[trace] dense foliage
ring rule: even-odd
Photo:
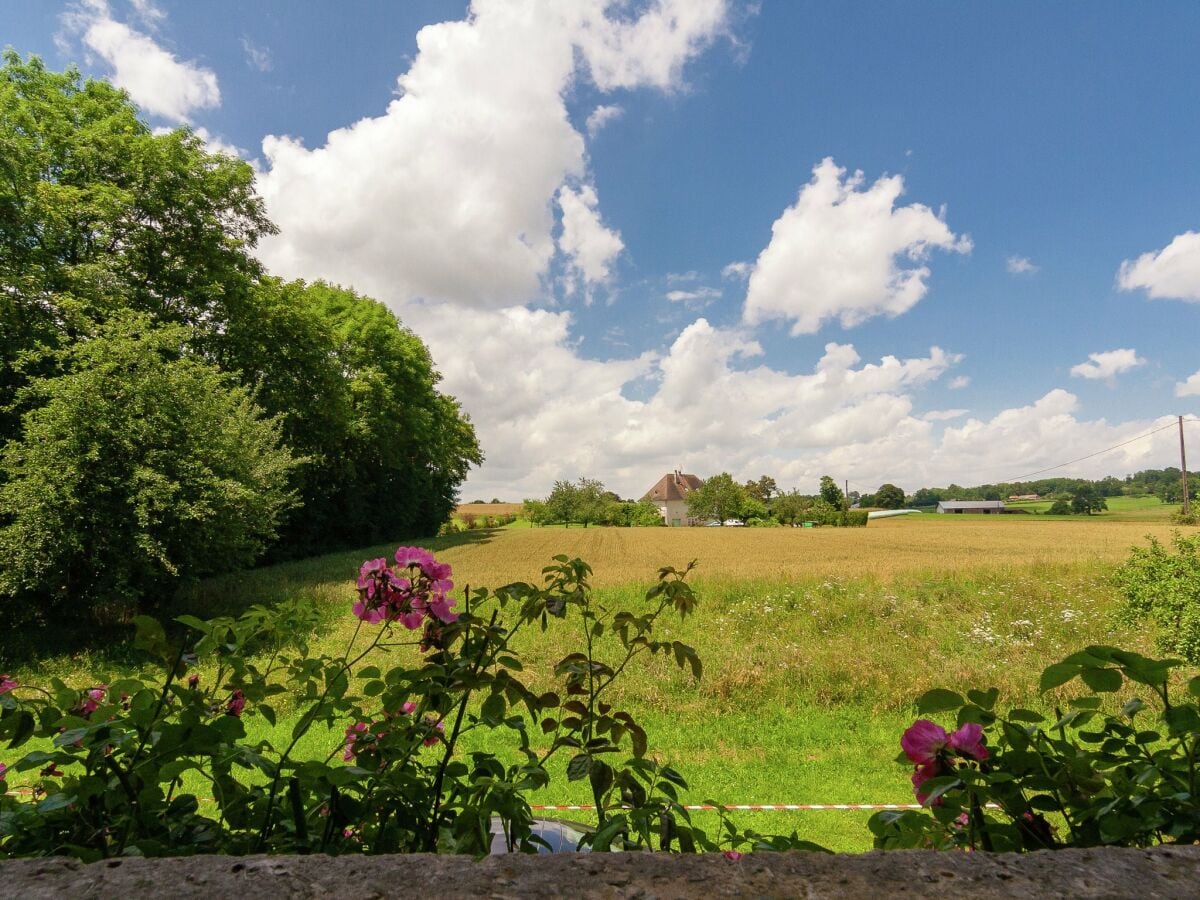
[[[0,769],[0,858],[64,854],[88,860],[134,855],[276,852],[364,853],[434,851],[486,855],[497,841],[509,851],[535,852],[540,843],[528,797],[551,780],[549,762],[567,756],[566,777],[588,783],[597,810],[595,828],[583,839],[593,849],[712,850],[814,848],[798,840],[739,831],[722,812],[720,834],[710,835],[693,823],[680,794],[688,785],[679,772],[651,756],[648,735],[629,712],[616,708],[614,685],[633,664],[660,655],[699,679],[702,665],[691,646],[655,636],[663,615],[687,615],[696,603],[684,571],[663,567],[639,610],[608,610],[593,600],[587,563],[560,556],[544,570],[543,586],[521,583],[466,593],[459,609],[449,567],[421,548],[400,547],[392,559],[368,560],[361,566],[352,613],[360,623],[343,655],[312,655],[305,641],[317,611],[298,603],[207,621],[183,616],[185,636],[172,642],[156,620],[138,618],[138,646],[158,661],[162,677],[130,677],[76,691],[55,679],[46,691],[0,675],[0,736],[14,749],[36,739],[41,746]],[[525,684],[516,636],[528,628],[570,629],[576,646],[553,667],[555,689],[536,693]],[[464,735],[484,728],[511,737],[511,759],[458,749]],[[274,727],[277,702],[299,705],[294,724],[250,741],[245,720],[257,717]],[[4,794],[6,774],[32,779],[32,795]],[[380,665],[390,648],[414,647],[386,671]]]
[[[280,515],[296,501],[286,482],[297,462],[281,444],[278,420],[265,419],[247,391],[189,349],[184,326],[152,327],[145,315],[116,315],[81,342],[56,354],[62,375],[35,380],[26,391],[37,393],[20,438],[8,442],[0,459],[0,533],[0,593],[12,598],[4,613],[9,622],[103,608],[117,614],[136,607],[139,598],[162,598],[180,576],[200,577],[253,561],[275,534]]]
[[[1117,570],[1117,581],[1124,595],[1123,618],[1132,623],[1141,623],[1149,620],[1155,624],[1155,640],[1159,651],[1179,655],[1192,664],[1200,664],[1200,535],[1186,536],[1176,533],[1173,540],[1175,552],[1171,552],[1152,536],[1147,547],[1133,547],[1129,560]]]
[[[401,534],[433,534],[448,517],[469,466],[482,460],[473,430],[455,401],[437,391],[438,376],[425,346],[380,303],[325,284],[284,283],[266,274],[251,254],[259,238],[272,232],[247,163],[213,152],[186,129],[155,135],[139,118],[127,96],[105,82],[85,81],[75,70],[59,74],[9,51],[0,72],[0,371],[0,443],[8,448],[1,478],[12,481],[0,512],[0,533],[7,545],[25,549],[0,557],[0,593],[45,592],[53,547],[99,553],[74,564],[97,565],[92,582],[125,602],[170,592],[172,577],[243,565],[265,551],[276,558],[370,543]],[[218,454],[207,473],[197,461],[178,479],[154,440],[133,440],[151,421],[205,450],[198,423],[221,402],[240,411],[239,427],[262,421],[241,454],[264,451],[258,466],[288,480],[215,503],[208,493],[189,494],[188,478],[232,483]],[[60,485],[42,474],[50,457],[30,452],[47,434],[75,465]],[[122,369],[132,339],[157,348],[163,371]],[[90,487],[86,504],[76,488],[95,465],[122,472],[120,490]],[[162,529],[196,522],[193,547],[160,541]],[[239,538],[206,524],[231,514],[253,523]],[[122,378],[135,383],[139,403],[122,410]],[[90,511],[81,519],[59,508],[68,494]],[[118,563],[120,545],[138,534],[138,553]],[[215,396],[208,408],[190,387],[201,380]],[[161,473],[155,487],[128,484],[148,472]],[[139,337],[110,335],[134,321]],[[92,535],[81,546],[77,537],[84,522]],[[79,395],[83,383],[98,396],[93,402]]]
[[[918,720],[902,735],[899,761],[913,768],[913,790],[927,812],[881,812],[870,819],[876,848],[924,848],[1014,851],[1109,845],[1141,847],[1170,842],[1189,844],[1200,839],[1200,802],[1197,755],[1200,750],[1200,676],[1188,679],[1183,698],[1171,686],[1180,660],[1157,660],[1107,646],[1091,646],[1044,670],[1040,683],[1045,692],[1079,679],[1091,693],[1068,701],[1068,711],[1056,710],[1053,720],[1029,709],[1013,709],[1003,716],[995,711],[997,690],[968,690],[966,697],[942,688],[925,693],[916,704],[922,714],[951,713],[956,727],[951,732],[929,719]],[[1129,687],[1150,694],[1152,705],[1134,695],[1114,711],[1105,709],[1100,694],[1113,694]]]

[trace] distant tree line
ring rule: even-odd
[[[916,507],[931,506],[945,500],[1006,500],[1010,497],[1036,493],[1042,498],[1067,500],[1082,493],[1102,498],[1122,496],[1155,496],[1165,503],[1179,503],[1182,499],[1182,472],[1177,466],[1161,469],[1147,469],[1122,478],[1110,476],[1095,480],[1059,477],[1023,482],[1007,482],[966,487],[955,484],[937,488],[920,488],[907,499],[909,504]],[[1200,474],[1189,473],[1189,496],[1194,499],[1200,492]]]
[[[172,594],[179,582],[253,563],[434,532],[449,515],[469,467],[482,459],[472,426],[454,399],[437,391],[438,376],[425,345],[380,303],[343,288],[271,278],[251,253],[260,238],[273,233],[249,164],[212,152],[188,129],[153,134],[124,93],[72,70],[59,74],[9,51],[0,69],[0,507],[0,599],[8,621],[98,610],[115,616]]]

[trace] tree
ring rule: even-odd
[[[794,490],[778,496],[772,506],[772,513],[778,521],[788,524],[806,520],[806,516],[811,509],[814,502],[812,498]]]
[[[545,507],[549,522],[561,522],[568,526],[575,519],[578,502],[578,491],[574,483],[566,480],[558,480],[554,484],[545,502]]]
[[[820,479],[820,495],[821,499],[834,508],[841,509],[845,507],[845,498],[842,491],[833,480],[831,476],[825,475]]]
[[[106,82],[84,81],[78,72],[50,73],[36,57],[26,62],[10,51],[0,72],[0,409],[0,444],[20,437],[21,416],[41,400],[22,386],[77,362],[54,352],[91,334],[109,318],[131,312],[146,315],[154,325],[187,325],[187,347],[240,381],[269,415],[280,415],[283,439],[306,464],[292,469],[292,486],[302,502],[280,524],[274,557],[295,556],[407,534],[434,534],[455,507],[457,488],[482,457],[473,429],[455,400],[437,391],[438,376],[425,345],[383,305],[342,288],[269,278],[252,253],[259,238],[275,231],[255,190],[252,167],[228,155],[208,153],[203,140],[185,129],[155,135],[126,96]]]
[[[1055,500],[1049,508],[1045,512],[1046,515],[1070,515],[1072,511],[1071,504],[1065,499],[1060,498]]]
[[[728,519],[734,518],[740,514],[746,495],[745,489],[735,481],[728,472],[722,472],[705,480],[701,487],[693,490],[687,495],[688,512],[690,517],[704,519],[715,519],[723,524]]]
[[[604,486],[599,480],[580,477],[576,484],[576,499],[575,518],[586,527],[591,523],[603,522],[609,514],[612,501],[607,497]]]
[[[1085,484],[1076,491],[1071,500],[1071,509],[1074,514],[1085,514],[1090,515],[1095,512],[1108,509],[1106,501],[1099,493],[1095,487],[1089,484]]]
[[[764,474],[757,480],[748,480],[744,486],[746,493],[751,497],[765,504],[778,494],[778,487],[775,479]]]
[[[34,379],[23,392],[36,395],[36,403],[23,417],[23,437],[7,444],[0,463],[0,594],[9,600],[7,615],[74,616],[89,609],[108,617],[122,617],[138,607],[170,598],[179,582],[253,563],[272,539],[281,516],[296,500],[287,483],[297,461],[282,444],[279,420],[266,418],[247,390],[188,348],[188,329],[178,326],[154,327],[147,316],[118,313],[84,340],[58,352],[64,374]]]
[[[879,488],[874,497],[874,505],[883,509],[899,509],[903,508],[905,499],[904,491],[896,485],[889,483],[885,483]]]

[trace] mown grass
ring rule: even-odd
[[[639,608],[659,566],[699,560],[693,578],[700,602],[693,617],[664,623],[661,635],[694,645],[705,664],[699,683],[662,658],[631,668],[611,698],[646,725],[655,753],[677,764],[691,783],[693,802],[711,798],[723,803],[805,803],[910,802],[907,773],[894,763],[900,732],[913,718],[912,700],[929,687],[998,686],[1004,703],[1042,706],[1036,679],[1044,666],[1089,643],[1105,642],[1148,651],[1149,637],[1115,623],[1111,570],[1145,534],[1169,535],[1170,527],[1118,518],[1040,521],[1029,517],[914,517],[873,522],[867,529],[495,529],[423,542],[454,567],[456,584],[494,587],[513,580],[539,580],[541,567],[555,554],[579,555],[594,566],[598,602],[610,608]],[[277,566],[206,582],[180,596],[178,608],[211,615],[298,597],[313,598],[326,612],[312,652],[340,653],[356,624],[349,613],[353,577],[361,560],[390,552],[389,544]],[[739,813],[738,820],[764,831],[791,831],[837,849],[867,849],[866,813]],[[18,678],[35,681],[53,674],[82,685],[111,679],[134,663],[125,645],[66,654],[45,654],[18,667]],[[556,621],[548,632],[525,632],[518,642],[532,687],[549,687],[552,664],[580,643],[578,632]],[[583,788],[558,778],[534,803],[588,802]],[[290,731],[294,714],[278,703],[282,717],[276,729],[248,717],[254,736],[278,739]],[[305,749],[322,756],[337,746],[341,733],[310,734]],[[501,735],[471,735],[466,745],[502,751]]]

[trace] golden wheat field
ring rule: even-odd
[[[1019,568],[1047,563],[1118,562],[1150,534],[1164,540],[1172,534],[1169,523],[1110,519],[1040,520],[1023,516],[965,518],[923,515],[872,521],[866,528],[569,528],[533,528],[522,525],[492,532],[473,532],[440,550],[438,555],[454,565],[457,581],[492,586],[517,580],[537,581],[542,566],[557,553],[581,558],[592,564],[596,586],[651,580],[661,565],[681,566],[693,559],[698,560],[697,579],[789,578],[816,575],[869,576],[886,580],[897,574],[925,571],[952,572],[990,567]]]
[[[457,506],[454,515],[460,519],[465,515],[484,516],[509,515],[519,515],[523,507],[522,503],[468,503]]]

